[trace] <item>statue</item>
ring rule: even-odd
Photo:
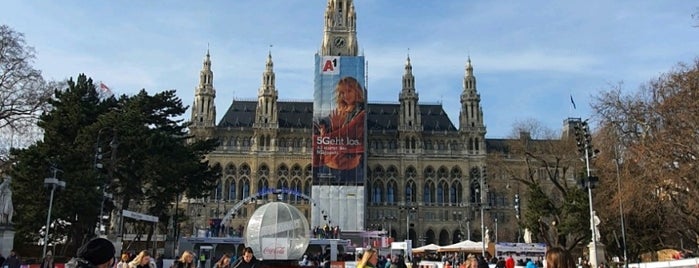
[[[486,243],[490,243],[491,241],[491,232],[488,227],[485,227],[485,231],[484,232],[485,236],[484,241]]]
[[[531,231],[527,228],[525,228],[523,238],[525,243],[532,243],[532,235]]]
[[[594,238],[594,242],[599,242],[600,240],[600,234],[599,229],[598,227],[601,222],[597,215],[596,216],[596,211],[593,211],[593,216],[592,220],[593,226]]]
[[[11,178],[12,177],[6,176],[4,180],[0,185],[0,225],[7,225],[12,224],[12,219],[14,211],[12,200],[12,192],[10,188]]]

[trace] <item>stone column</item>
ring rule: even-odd
[[[597,267],[593,267],[591,268],[596,268],[601,264],[605,262],[605,251],[604,249],[605,245],[600,242],[592,242],[588,244],[589,254],[589,263],[592,265],[597,264]],[[607,266],[605,263],[605,267]]]
[[[0,253],[4,256],[9,256],[10,252],[13,248],[13,244],[15,232],[11,225],[1,225],[0,228]]]

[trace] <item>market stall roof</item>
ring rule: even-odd
[[[474,253],[481,252],[483,248],[483,246],[482,242],[475,242],[470,240],[466,240],[454,244],[445,246],[439,247],[438,252],[472,252]]]
[[[412,249],[412,252],[415,253],[422,253],[428,251],[436,251],[441,247],[435,244],[430,244],[424,246]]]

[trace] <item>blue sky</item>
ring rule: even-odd
[[[606,1],[602,0],[568,1],[364,0],[355,0],[359,44],[369,64],[369,102],[397,102],[406,56],[409,52],[421,103],[442,102],[452,122],[458,126],[459,101],[466,60],[470,55],[476,76],[489,138],[510,137],[514,122],[535,119],[550,129],[559,130],[566,117],[591,117],[590,99],[599,92],[622,82],[624,90],[631,92],[682,62],[692,62],[699,54],[699,20],[691,17],[699,8],[697,1]],[[152,93],[174,88],[186,104],[191,105],[206,49],[210,48],[216,89],[217,123],[234,99],[256,98],[270,45],[276,74],[276,84],[281,100],[311,100],[313,89],[313,58],[320,46],[326,0],[152,1],[60,1],[4,0],[0,12],[0,24],[6,24],[25,35],[26,42],[35,48],[37,58],[34,64],[49,79],[59,80],[85,73],[97,81],[103,81],[117,94],[133,94],[142,88]],[[574,97],[578,109],[573,110],[570,103],[570,94]]]

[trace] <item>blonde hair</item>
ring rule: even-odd
[[[356,99],[354,105],[356,106],[357,103],[364,103],[364,93],[361,85],[355,78],[350,76],[347,76],[340,79],[337,84],[335,92],[336,103],[339,110],[346,112],[355,107],[347,107],[344,102],[340,95],[340,88],[344,86],[351,90],[355,95]]]
[[[190,264],[187,266],[194,267],[194,265],[193,265],[195,261],[192,259],[192,262],[187,263],[186,256],[188,255],[193,256],[191,257],[194,258],[196,255],[194,253],[188,250],[185,250],[182,254],[178,260],[181,263],[186,264]]]
[[[135,267],[141,265],[141,261],[146,257],[150,257],[150,253],[146,250],[142,250],[129,264],[129,266]]]
[[[230,256],[227,254],[223,254],[223,255],[214,265],[214,267],[223,267],[225,260],[230,260]]]
[[[120,261],[127,262],[128,262],[130,257],[128,253],[122,253],[120,259]]]
[[[369,263],[370,260],[373,255],[378,254],[376,250],[372,248],[373,249],[368,249],[363,253],[362,258],[359,262],[356,267],[358,268],[362,268],[366,267],[366,264]]]

